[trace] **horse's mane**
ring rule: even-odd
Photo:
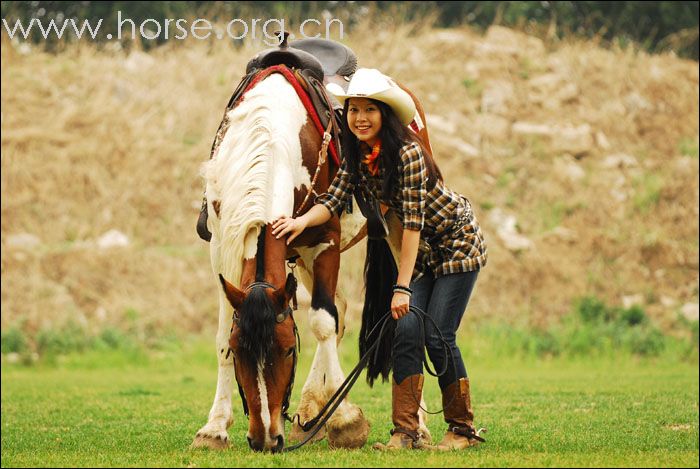
[[[261,364],[272,349],[274,335],[275,317],[275,312],[271,301],[265,292],[265,288],[257,287],[251,290],[240,309],[239,321],[240,335],[241,358],[253,365]]]
[[[305,121],[305,111],[293,89],[281,75],[274,74],[265,79],[244,95],[244,99],[237,106],[227,113],[228,128],[214,157],[205,164],[202,171],[207,183],[207,197],[209,201],[220,200],[219,218],[210,216],[212,231],[219,245],[219,272],[236,285],[240,284],[243,259],[254,258],[256,251],[256,239],[263,226],[283,214],[291,216],[293,201],[293,187],[298,185],[301,162],[296,160],[294,144],[284,126],[290,127],[295,120]]]

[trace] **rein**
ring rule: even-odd
[[[347,395],[361,373],[366,366],[372,354],[380,352],[378,346],[388,329],[387,325],[392,318],[389,310],[372,329],[367,336],[371,336],[378,326],[380,331],[375,341],[367,350],[353,370],[349,373],[345,380],[315,417],[303,424],[299,420],[299,415],[295,414],[296,421],[304,432],[310,432],[304,440],[292,446],[282,448],[283,452],[293,451],[303,446],[315,436],[326,423],[337,409]],[[426,317],[433,322],[443,344],[443,350],[449,351],[449,345],[432,318],[417,306],[410,306],[409,311],[419,316],[422,325]],[[440,373],[433,372],[428,363],[424,346],[423,351],[423,361],[427,372],[432,375],[438,377],[444,374],[447,370],[447,361]],[[453,364],[456,372],[456,365],[453,359]],[[418,401],[413,391],[413,397]],[[436,414],[443,410],[431,413]],[[289,421],[294,423],[294,418]]]

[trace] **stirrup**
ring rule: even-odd
[[[206,195],[203,199],[203,201],[196,227],[197,232],[200,238],[205,241],[210,242],[212,235],[207,226],[208,212]]]

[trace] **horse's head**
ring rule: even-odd
[[[285,285],[276,289],[266,282],[254,282],[243,292],[219,276],[227,298],[235,310],[229,345],[234,356],[235,372],[245,410],[249,417],[248,442],[251,448],[257,451],[270,450],[274,452],[281,450],[284,445],[284,424],[283,415],[288,406],[294,377],[297,353],[297,341],[295,325],[289,302],[296,288],[296,279],[290,273]]]

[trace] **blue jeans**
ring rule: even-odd
[[[399,319],[396,326],[393,349],[393,372],[395,381],[400,384],[406,377],[423,372],[422,360],[423,354],[422,347],[424,343],[435,372],[440,372],[444,367],[447,359],[447,366],[445,374],[439,377],[439,384],[442,390],[460,378],[467,377],[466,369],[456,342],[456,332],[463,316],[478,275],[478,271],[449,274],[436,279],[429,273],[424,274],[421,278],[411,283],[412,291],[411,306],[417,306],[433,319],[449,346],[449,354],[446,358],[443,343],[431,320],[426,319],[422,327],[419,316],[412,312]],[[425,343],[422,336],[425,330]]]

